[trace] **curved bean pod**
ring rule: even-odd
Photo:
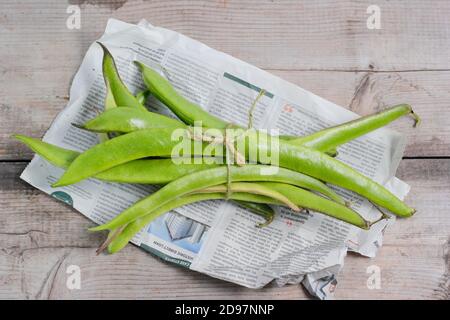
[[[68,168],[70,165],[81,153],[74,151],[62,148],[40,140],[19,134],[15,134],[11,136],[28,146],[32,150],[39,155],[54,165],[61,168]]]
[[[217,163],[205,164],[174,164],[171,159],[152,159],[150,160],[134,160],[114,167],[99,173],[94,177],[101,180],[113,182],[151,184],[165,184],[169,182],[191,173],[220,166],[223,159],[210,159],[217,160]],[[14,137],[25,144],[38,154],[56,166],[66,169],[79,154],[78,152],[61,148],[39,140],[21,135],[15,135]],[[345,204],[344,200],[332,190],[322,182],[308,176],[285,169],[279,174],[284,174],[285,182],[305,188],[319,193],[341,204]],[[242,201],[239,204],[257,214],[264,216],[269,220],[273,219],[273,210],[266,205],[254,203],[246,203]]]
[[[130,183],[153,184],[164,184],[190,173],[219,166],[222,160],[216,164],[185,164],[175,165],[171,159],[154,159],[152,160],[134,160],[112,168],[98,174],[94,177],[101,180],[115,182]],[[20,135],[15,135],[14,137],[25,144],[38,154],[54,165],[66,169],[80,153],[65,149],[49,144],[40,140]],[[274,212],[272,208],[263,203],[259,203],[240,201],[235,201],[239,205],[266,219],[266,222],[260,225],[261,227],[270,224],[274,216]],[[337,194],[320,181],[305,176],[303,186],[322,193],[330,198],[340,203],[345,203]],[[295,179],[291,182],[295,184]],[[294,176],[298,175],[293,173]]]
[[[153,95],[171,109],[184,123],[193,125],[195,121],[202,121],[202,125],[206,127],[221,129],[225,129],[229,124],[221,119],[210,114],[197,105],[189,101],[179,94],[167,80],[155,71],[139,62],[135,61],[135,63],[140,69],[142,73],[144,82],[152,94]]]
[[[338,146],[384,126],[397,119],[402,116],[410,114],[415,117],[415,125],[419,122],[419,118],[413,111],[410,105],[405,104],[401,104],[377,113],[359,118],[339,125],[322,130],[307,136],[289,140],[289,143],[297,145],[301,145],[318,150],[323,152],[334,149]]]
[[[105,181],[127,183],[150,184],[165,184],[187,174],[197,171],[203,170],[220,166],[223,159],[217,159],[217,164],[183,164],[175,165],[171,159],[153,159],[151,160],[134,160],[112,168],[96,175],[95,178]],[[70,164],[80,153],[66,149],[29,137],[21,135],[14,135],[13,137],[22,142],[35,152],[55,166],[66,169]],[[274,211],[268,206],[261,203],[248,203],[244,201],[235,202],[239,205],[249,210],[254,213],[263,217],[267,220],[264,226],[273,220]],[[334,192],[319,181],[317,183],[318,189],[323,189],[328,194],[342,201]]]
[[[213,200],[226,199],[226,193],[193,193],[178,198],[141,217],[126,225],[126,226],[111,242],[108,246],[108,253],[116,253],[126,246],[131,239],[141,230],[159,216],[173,209],[189,204],[202,201]],[[243,201],[247,202],[261,201],[261,203],[268,203],[273,202],[278,205],[279,203],[265,196],[255,195],[244,193],[232,193],[229,198],[235,201]],[[266,223],[270,223],[271,220],[266,219]],[[274,219],[272,215],[270,219]],[[110,233],[114,233],[113,229]]]
[[[166,185],[146,198],[142,199],[107,223],[92,229],[97,231],[116,228],[126,224],[148,213],[170,201],[176,198],[192,192],[228,182],[228,173],[226,167],[218,167],[197,172],[184,176]],[[260,173],[267,169],[267,166],[259,165],[249,165],[241,167],[230,166],[230,179],[233,183],[242,181],[253,182],[269,181],[274,182],[290,183],[284,175],[279,173],[284,171],[281,167],[279,172],[272,175],[263,175]],[[357,213],[348,208],[347,209],[357,214]]]
[[[408,104],[400,104],[375,114],[363,117],[329,128],[320,131],[304,137],[279,136],[295,145],[302,145],[334,155],[336,154],[336,147],[386,125],[404,115],[411,114],[415,120],[415,126],[419,123],[420,119]],[[229,124],[203,110],[201,107],[189,101],[179,94],[172,86],[169,81],[147,66],[141,63],[134,61],[141,69],[144,82],[151,92],[184,122],[193,126],[195,121],[201,121],[203,126],[212,128],[225,129]]]
[[[86,178],[91,177],[101,172],[121,164],[134,160],[148,157],[171,156],[172,148],[176,145],[176,141],[172,141],[171,136],[172,129],[168,128],[149,129],[137,131],[123,135],[96,145],[78,156],[72,163],[60,179],[54,186],[62,186],[78,182]]]
[[[250,145],[257,141],[256,145],[251,145],[258,149],[260,153],[273,156],[278,152],[279,165],[284,168],[303,173],[323,181],[337,185],[355,192],[367,198],[375,204],[387,209],[397,215],[405,217],[412,215],[415,211],[382,186],[347,165],[320,152],[303,146],[296,146],[280,140],[278,150],[270,150],[270,136],[266,137],[266,143],[260,143],[259,132],[253,130],[245,137],[246,149],[247,153]],[[173,148],[179,143],[171,139],[171,129],[165,128],[163,129],[149,129],[137,131],[118,137],[95,146],[85,152],[75,159],[61,178],[53,186],[62,186],[78,182],[117,165],[136,159],[152,156],[170,156]],[[191,149],[191,155],[201,155],[202,151]],[[258,159],[263,163],[265,159]]]
[[[357,213],[351,209],[340,204],[326,199],[308,191],[292,185],[278,182],[259,182],[258,185],[264,186],[271,190],[277,191],[287,197],[291,201],[300,207],[328,215],[339,220],[346,222],[364,229],[368,229],[369,223]],[[220,185],[219,186],[209,187],[202,190],[199,192],[227,192],[227,185]],[[235,183],[233,188],[238,192],[242,192],[244,190],[239,188],[241,184]],[[240,183],[243,184],[247,184],[249,189],[250,189],[256,184],[252,183]]]
[[[134,236],[139,231],[159,216],[171,210],[191,203],[200,201],[226,198],[227,185],[218,185],[218,186],[207,188],[178,198],[138,218],[127,224],[120,234],[109,244],[108,249],[109,253],[115,253],[121,250]],[[277,190],[299,206],[305,208],[319,212],[341,220],[364,229],[368,229],[369,223],[358,214],[352,210],[346,207],[294,186],[281,183],[259,183],[256,185],[264,185]],[[255,184],[251,183],[231,183],[231,189],[233,192],[229,197],[234,200],[257,201],[279,205],[283,204],[271,197],[257,196],[246,193],[240,193],[239,190],[245,190],[249,191],[254,190]],[[246,184],[245,189],[239,188]]]
[[[113,99],[116,106],[126,106],[135,108],[140,109],[145,111],[146,109],[138,100],[128,89],[121,79],[116,66],[113,58],[111,54],[107,48],[101,43],[97,42],[101,47],[104,55],[102,64],[103,72],[104,77],[107,90],[107,99]],[[108,94],[110,95],[108,98]]]
[[[128,162],[111,168],[95,175],[95,178],[105,181],[127,183],[150,184],[165,184],[182,176],[193,172],[216,167],[222,165],[222,159],[217,159],[217,163],[205,164],[207,163],[197,164],[183,164],[177,165],[170,159],[141,159]],[[78,157],[81,153],[71,150],[62,148],[37,139],[17,134],[12,136],[27,145],[32,150],[55,166],[66,169],[70,166],[74,159]]]
[[[95,132],[101,132],[105,133],[112,132],[127,133],[139,130],[153,128],[185,128],[186,126],[182,123],[172,118],[148,111],[144,111],[136,108],[126,107],[120,107],[107,110],[91,120],[82,125],[75,125],[79,128]]]
[[[58,186],[67,185],[64,181],[64,176],[69,172],[69,178],[73,177],[69,170],[73,170],[78,172],[74,178],[80,179],[80,175],[94,176],[103,179],[114,176],[114,181],[119,182],[124,182],[120,177],[125,177],[127,180],[129,172],[135,172],[139,175],[151,176],[153,172],[144,171],[153,169],[147,168],[148,162],[143,161],[158,161],[156,160],[142,160],[138,163],[136,159],[152,156],[169,156],[172,148],[176,142],[173,141],[165,135],[171,131],[168,129],[147,129],[124,135],[95,146],[79,156],[71,164],[66,172],[54,186]],[[283,177],[284,182],[300,186],[320,193],[339,203],[344,204],[344,200],[322,182],[307,175],[282,168],[278,168],[278,177]],[[159,161],[160,174],[155,174],[155,176],[165,175],[173,172],[175,176],[180,170],[183,176],[188,170],[193,171],[200,171],[191,164],[184,165],[174,164],[172,160],[168,159]],[[164,132],[165,134],[157,134],[154,139],[147,131],[156,132]],[[93,166],[97,166],[97,172],[92,175],[90,172]],[[206,164],[201,164],[199,169],[205,169]],[[138,147],[136,141],[139,141],[139,145],[143,148]],[[140,177],[137,177],[131,181],[136,181]],[[162,164],[166,168],[161,168]],[[109,150],[115,150],[113,153]],[[164,137],[168,138],[164,141]],[[140,179],[142,181],[144,177]]]

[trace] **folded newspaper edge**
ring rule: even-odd
[[[260,288],[273,281],[279,285],[302,283],[311,294],[323,299],[332,298],[338,276],[348,249],[373,258],[382,242],[382,232],[395,219],[379,221],[368,232],[314,212],[300,215],[279,207],[274,222],[265,228],[255,228],[262,219],[226,201],[208,201],[179,208],[157,219],[139,233],[132,242],[160,258],[218,278],[251,288]],[[135,25],[110,18],[103,36],[99,40],[112,52],[121,75],[130,89],[135,92],[144,88],[139,72],[131,61],[138,60],[158,70],[169,79],[178,91],[210,112],[236,124],[245,124],[249,106],[262,88],[267,92],[258,102],[254,114],[254,123],[257,128],[278,129],[280,134],[304,135],[357,117],[357,115],[312,93],[231,56],[216,50],[174,31],[154,26],[144,20]],[[50,187],[64,171],[35,156],[20,177],[37,188],[70,205],[97,224],[107,221],[141,198],[156,190],[155,186],[107,183],[91,179],[70,186],[54,189]],[[69,104],[60,112],[45,135],[43,140],[67,148],[82,151],[97,143],[99,136],[70,126],[73,122],[80,123],[94,117],[103,104],[105,90],[101,70],[102,52],[97,43],[93,43],[87,52],[71,86]],[[385,186],[403,200],[409,190],[409,186],[394,176],[405,149],[405,136],[389,129],[380,129],[339,148],[339,158]],[[380,214],[370,203],[353,193],[336,188],[337,192],[352,202],[355,209],[368,219],[376,219]],[[154,99],[149,99],[148,106],[151,110],[174,116],[163,105]]]

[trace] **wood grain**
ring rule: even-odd
[[[71,298],[95,299],[104,298],[153,299],[157,298],[184,299],[301,299],[309,297],[301,287],[292,285],[280,288],[271,285],[261,290],[247,289],[163,262],[140,249],[131,245],[116,255],[95,255],[95,247],[101,242],[102,236],[85,231],[92,223],[73,210],[20,181],[18,177],[25,163],[1,163],[0,172],[3,183],[0,188],[0,205],[2,209],[0,220],[0,298],[60,299]],[[365,258],[350,254],[346,259],[337,290],[337,298],[411,299],[415,298],[432,299],[449,299],[449,276],[450,216],[448,211],[450,206],[450,160],[403,160],[399,170],[399,177],[405,179],[413,189],[407,201],[419,210],[413,218],[399,221],[385,233],[384,245],[375,259]],[[66,268],[73,264],[81,267],[82,290],[69,290],[66,286],[67,277]],[[365,284],[369,276],[366,271],[371,264],[381,267],[381,290],[369,290]]]
[[[312,1],[300,1],[220,0],[214,1],[186,0],[164,1],[123,0],[115,1],[93,0],[48,0],[39,2],[3,0],[0,7],[2,14],[2,52],[14,57],[21,56],[14,61],[22,67],[27,67],[34,61],[34,57],[43,59],[49,67],[59,66],[65,68],[80,60],[83,53],[95,37],[101,34],[108,18],[113,17],[132,22],[144,18],[154,24],[178,31],[262,68],[290,70],[381,70],[386,71],[450,69],[450,31],[448,24],[450,8],[447,0],[435,0],[424,2],[419,0],[401,1],[380,0],[376,2],[381,11],[381,30],[369,30],[365,24],[369,15],[365,11],[374,2],[345,0],[338,3],[332,0]],[[80,5],[82,17],[80,30],[70,30],[66,28],[66,9],[69,4]]]
[[[450,90],[447,86],[450,82],[450,72],[410,72],[406,73],[338,72],[291,71],[274,71],[275,74],[336,103],[351,109],[361,115],[365,115],[399,103],[408,103],[412,105],[416,113],[422,117],[422,124],[417,128],[412,127],[413,121],[409,118],[397,120],[391,127],[396,129],[406,134],[408,138],[405,156],[411,157],[436,156],[450,156]],[[0,88],[0,96],[5,97],[0,107],[0,117],[2,125],[0,129],[0,160],[30,159],[32,154],[26,147],[10,139],[11,133],[18,132],[36,137],[42,136],[49,126],[54,118],[61,110],[66,102],[61,97],[69,84],[59,84],[52,80],[43,90],[52,91],[59,87],[62,91],[53,96],[42,100],[39,90],[27,85],[23,88],[29,93],[25,96],[16,87],[14,83],[6,82]]]
[[[406,156],[425,158],[402,160],[398,176],[413,187],[407,201],[419,210],[413,218],[399,221],[386,232],[383,245],[376,258],[370,259],[348,254],[337,288],[337,298],[408,299],[449,299],[450,239],[450,98],[450,3],[444,0],[376,1],[381,10],[381,30],[366,29],[367,8],[373,1],[299,1],[219,0],[215,1],[185,0],[164,1],[122,0],[48,0],[42,1],[2,0],[0,6],[0,299],[129,298],[216,299],[304,299],[309,297],[300,286],[275,287],[271,285],[261,290],[250,290],[163,262],[134,246],[129,246],[119,254],[95,256],[95,249],[104,237],[85,231],[92,223],[71,209],[22,182],[19,175],[32,153],[8,137],[11,133],[18,132],[38,137],[42,135],[67,102],[70,83],[89,45],[102,34],[108,18],[112,17],[134,23],[144,17],[153,24],[178,31],[284,78],[336,103],[363,115],[397,103],[410,103],[423,120],[421,127],[413,130],[409,119],[401,119],[392,126],[408,135]],[[68,290],[66,268],[72,264],[81,266],[82,290]],[[79,5],[81,10],[81,30],[70,30],[66,27],[67,5]],[[379,265],[381,272],[381,289],[372,291],[367,286],[367,266]]]

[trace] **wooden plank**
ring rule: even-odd
[[[341,298],[356,298],[360,293],[360,298],[369,299],[443,299],[448,300],[450,296],[450,232],[450,219],[448,206],[450,201],[450,160],[424,160],[408,159],[401,162],[398,172],[398,177],[410,184],[411,190],[406,201],[418,211],[412,218],[399,220],[384,233],[383,246],[375,258],[369,259],[353,255],[347,258],[337,291],[337,296]],[[367,268],[372,266],[379,266],[381,274],[380,289],[367,289],[366,282],[369,276]],[[356,292],[352,292],[352,288],[357,288]]]
[[[405,157],[450,156],[450,90],[447,85],[450,76],[450,72],[406,72],[402,73],[394,72],[383,73],[363,72],[354,73],[332,72],[325,73],[315,72],[274,71],[277,75],[329,100],[349,109],[361,115],[367,115],[393,105],[401,103],[408,103],[421,118],[422,122],[417,128],[413,128],[411,119],[401,119],[388,126],[407,135],[407,145]]]
[[[72,1],[49,0],[36,2],[5,0],[0,4],[2,33],[1,41],[2,55],[7,55],[14,64],[3,67],[9,70],[18,66],[28,69],[36,58],[44,59],[48,67],[67,67],[72,59],[79,61],[80,55],[103,29],[108,18],[113,17],[132,22],[145,18],[154,24],[181,32],[211,46],[266,69],[303,70],[423,70],[450,69],[450,31],[448,24],[450,5],[448,1],[438,0],[424,2],[419,0],[403,1],[376,1],[381,13],[381,30],[368,30],[367,25],[367,8],[374,3],[367,0],[352,1],[348,0],[336,2],[331,0],[315,1],[265,1],[253,0],[187,1],[181,0],[171,1],[169,6],[165,0],[144,1]],[[81,30],[66,29],[66,21],[70,14],[65,14],[68,4],[81,4]]]
[[[346,107],[362,115],[366,115],[398,103],[410,103],[423,120],[419,128],[412,128],[413,121],[409,119],[401,119],[396,121],[392,127],[407,135],[407,147],[405,155],[410,157],[425,156],[450,156],[450,90],[447,85],[450,81],[450,72],[409,72],[405,73],[339,72],[288,71],[274,71],[275,74],[336,103]],[[62,108],[66,101],[61,98],[69,85],[69,79],[65,82],[61,80],[59,76],[48,75],[48,79],[54,79],[44,88],[38,90],[30,83],[23,79],[20,91],[15,82],[4,82],[0,87],[0,95],[4,99],[0,107],[0,159],[30,159],[32,154],[27,148],[9,138],[11,133],[18,132],[36,137],[40,137],[50,125],[53,119]],[[41,97],[42,92],[49,92],[45,99]]]
[[[412,131],[405,120],[397,127],[409,135],[406,156],[450,156],[449,84],[450,70],[450,35],[447,20],[450,3],[443,1],[433,1],[433,5],[419,1],[399,2],[380,1],[384,18],[381,30],[367,30],[364,26],[368,2],[317,2],[287,2],[233,1],[229,2],[175,1],[169,8],[163,0],[149,2],[131,1],[115,1],[108,3],[92,1],[70,1],[81,5],[82,23],[80,31],[66,29],[65,2],[53,0],[35,2],[7,0],[0,3],[0,60],[4,62],[0,67],[0,160],[30,159],[31,153],[10,139],[10,134],[17,131],[34,136],[41,136],[49,126],[52,120],[65,104],[71,79],[77,69],[88,46],[102,33],[107,20],[111,16],[135,23],[138,17],[145,17],[156,24],[182,32],[218,49],[273,72],[326,98],[362,114],[367,114],[386,106],[401,102],[410,102],[423,119],[422,128]],[[445,72],[375,72],[382,70],[431,70],[447,70]],[[350,70],[368,70],[372,72],[348,72]],[[326,70],[321,72],[300,70]],[[341,70],[344,72],[332,72],[327,70]]]
[[[271,285],[261,290],[251,290],[205,276],[161,261],[133,246],[129,246],[117,255],[106,255],[95,256],[95,248],[101,241],[102,235],[89,233],[85,229],[93,224],[73,210],[20,181],[18,177],[26,163],[0,163],[0,206],[3,210],[0,219],[0,298],[98,298],[169,298],[204,299],[208,298],[225,299],[302,299],[308,297],[304,290],[297,286],[276,287]],[[411,299],[415,298],[432,299],[449,299],[449,275],[450,217],[448,210],[450,203],[450,159],[419,160],[409,159],[402,161],[398,175],[412,186],[412,191],[407,201],[419,210],[413,218],[399,221],[385,233],[384,244],[376,258],[370,259],[350,254],[346,259],[344,268],[340,277],[336,295],[340,298]],[[66,268],[73,264],[81,267],[81,290],[69,290],[66,286],[67,279]],[[366,284],[368,277],[367,266],[378,265],[381,271],[381,289],[369,290]]]

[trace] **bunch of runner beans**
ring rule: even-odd
[[[109,230],[108,238],[98,250],[106,248],[112,253],[119,251],[143,228],[159,216],[173,209],[195,202],[214,199],[225,199],[233,201],[266,219],[259,227],[269,224],[274,218],[273,205],[285,206],[295,211],[310,210],[324,214],[366,230],[376,221],[368,222],[326,184],[328,183],[350,190],[366,198],[380,209],[381,220],[388,217],[381,207],[400,217],[409,217],[416,211],[409,207],[385,188],[347,165],[334,158],[340,145],[386,125],[404,115],[413,115],[416,124],[420,121],[409,105],[401,104],[372,115],[364,117],[302,137],[284,136],[271,136],[264,132],[231,124],[210,114],[178,93],[167,79],[146,65],[136,62],[142,74],[144,82],[148,89],[135,96],[131,93],[121,79],[112,56],[105,46],[100,44],[103,50],[103,61],[102,66],[106,89],[104,111],[95,118],[83,124],[73,124],[79,128],[100,134],[100,143],[82,153],[61,148],[33,138],[20,135],[13,136],[52,164],[67,170],[52,187],[66,186],[91,177],[110,182],[164,185],[161,189],[139,201],[105,224],[92,228],[92,231]],[[150,94],[170,109],[181,121],[148,111],[144,104]],[[179,146],[179,140],[172,138],[175,130],[181,131],[186,139],[195,143],[176,160],[173,156],[173,150]],[[214,129],[215,135],[196,134],[193,125],[199,123],[206,129]],[[241,132],[230,137],[227,132],[231,129]],[[188,159],[194,160],[204,157],[203,161],[175,161]],[[259,156],[261,151],[276,157]],[[275,157],[278,163],[270,162]],[[233,155],[235,162],[229,160]],[[249,112],[249,124],[252,116]]]

